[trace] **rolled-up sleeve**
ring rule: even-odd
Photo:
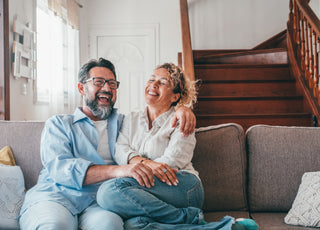
[[[131,126],[131,115],[127,115],[124,119],[120,131],[115,147],[115,160],[118,165],[124,165],[128,164],[128,161],[135,156],[139,156],[139,155],[138,151],[133,148],[132,149],[131,142],[130,130]]]

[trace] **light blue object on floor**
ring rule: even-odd
[[[239,219],[237,219],[235,223],[237,224],[238,223],[245,227],[246,230],[259,230],[259,228],[255,221],[251,219],[241,218]]]

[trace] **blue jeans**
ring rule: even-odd
[[[124,227],[125,229],[132,230],[164,230],[162,229],[169,230],[177,230],[175,229],[184,230],[230,230],[235,219],[229,216],[225,216],[223,219],[218,222],[211,222],[203,225],[181,224],[177,225],[173,224],[168,224],[158,223],[147,217],[135,217],[130,219],[125,222]]]
[[[58,230],[56,229],[71,230],[83,229],[92,230],[103,230],[107,229],[118,230],[123,230],[123,222],[121,218],[117,215],[113,213],[109,212],[105,210],[100,207],[95,203],[91,205],[80,214],[75,216],[71,214],[71,212],[62,205],[58,203],[50,201],[44,201],[35,204],[27,209],[22,215],[19,220],[20,224],[20,228],[23,230]]]
[[[200,180],[195,175],[185,172],[179,172],[176,175],[179,181],[178,186],[170,186],[162,182],[155,178],[155,185],[150,188],[140,186],[136,180],[132,178],[119,178],[106,181],[100,187],[97,194],[97,203],[103,208],[109,211],[116,213],[126,220],[135,217],[140,216],[147,217],[157,222],[169,224],[199,224],[203,219],[203,215],[201,209],[203,202],[203,188]]]

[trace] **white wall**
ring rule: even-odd
[[[262,42],[285,29],[289,11],[289,0],[189,0],[189,11],[192,41],[193,49],[230,49],[251,48]],[[135,24],[148,23],[159,24],[159,64],[168,61],[177,63],[177,53],[181,51],[179,0],[78,0],[84,6],[80,11],[80,59],[81,65],[89,59],[89,52],[90,40],[88,36],[89,29],[94,26],[101,26],[113,24]],[[33,86],[32,82],[27,83],[26,79],[21,79],[15,80],[11,73],[10,80],[10,108],[11,120],[46,120],[51,114],[49,105],[35,105],[33,102]],[[9,0],[10,35],[10,46],[12,46],[12,27],[13,19],[17,14],[23,23],[30,22],[34,28],[35,24],[34,20],[35,8],[34,0]],[[312,5],[319,11],[319,4],[318,0],[311,0]],[[22,96],[21,92],[25,83],[27,87],[27,94]]]
[[[193,49],[237,49],[252,48],[257,45],[285,29],[288,18],[289,10],[289,0],[188,0],[192,43]],[[177,62],[177,53],[181,51],[179,0],[83,0],[84,7],[82,11],[82,17],[81,54],[81,61],[85,62],[89,56],[88,28],[97,25],[141,23],[151,22],[160,24],[160,64],[166,61]]]
[[[81,45],[81,63],[86,62],[89,56],[89,51],[88,47],[89,45],[88,30],[93,27],[107,25],[112,25],[117,24],[121,25],[132,24],[138,24],[151,23],[160,25],[160,31],[159,38],[160,42],[159,46],[160,52],[160,57],[159,62],[161,63],[169,60],[170,61],[177,62],[177,51],[181,49],[180,26],[179,0],[98,0],[83,0],[82,2],[84,6],[81,11],[80,23],[82,31],[80,35]]]
[[[189,0],[189,14],[193,49],[249,49],[254,47],[269,38],[286,29],[286,24],[288,19],[289,9],[289,0]]]
[[[318,0],[311,0],[309,4],[310,6],[313,10],[319,19],[320,17],[320,1]]]
[[[24,78],[15,79],[12,74],[12,71],[10,71],[10,120],[44,120],[49,116],[48,111],[48,107],[46,104],[45,106],[35,105],[33,102],[33,81],[29,82]],[[36,12],[35,8],[35,4],[34,0],[9,0],[9,19],[10,27],[9,31],[10,37],[9,41],[10,47],[10,61],[12,54],[13,32],[13,21],[16,16],[18,16],[18,20],[23,24],[30,23],[33,30],[35,29],[35,18],[34,16]],[[23,91],[24,87],[26,87],[26,93],[24,96]],[[12,67],[9,68],[12,69]]]
[[[10,73],[10,120],[39,120],[43,121],[56,114],[56,109],[54,105],[46,103],[34,103],[34,92],[33,88],[36,87],[35,82],[36,81],[30,80],[29,81],[25,78],[14,78],[11,70]],[[10,61],[12,55],[13,33],[13,22],[16,16],[18,16],[18,20],[23,24],[30,23],[32,31],[35,31],[36,27],[36,20],[35,16],[36,12],[36,0],[9,0],[9,19],[10,27],[9,32],[10,36],[9,40],[10,48]],[[10,65],[10,71],[12,68]]]

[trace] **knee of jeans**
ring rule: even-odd
[[[118,199],[119,195],[119,191],[128,187],[134,186],[139,184],[132,178],[128,178],[124,177],[126,178],[117,178],[109,180],[103,183],[99,188],[97,194],[97,202],[99,206],[107,210],[112,211],[113,211],[113,206],[114,202]]]
[[[26,223],[20,220],[20,228],[23,229],[29,230],[33,229],[42,230],[53,230],[58,229],[71,230],[75,230],[77,225],[77,221],[73,223],[73,219],[72,221],[68,218],[54,219],[50,218],[44,218],[42,219],[35,219],[32,221],[27,221]]]
[[[105,209],[108,209],[109,205],[113,203],[112,201],[114,200],[117,195],[117,192],[115,188],[116,179],[112,179],[107,181],[102,184],[101,185],[98,190],[96,199],[99,206]]]
[[[96,214],[90,216],[90,218],[86,218],[86,221],[79,224],[79,228],[81,229],[85,229],[104,230],[106,229],[111,230],[123,230],[123,225],[124,225],[123,221],[121,217],[113,213],[109,212],[105,213],[94,213]]]
[[[60,229],[73,230],[77,229],[78,221],[77,216],[72,215],[69,210],[57,203],[48,201],[43,201],[45,202],[40,202],[30,207],[20,216],[19,220],[20,228],[23,230],[29,230],[34,229],[43,230]]]

